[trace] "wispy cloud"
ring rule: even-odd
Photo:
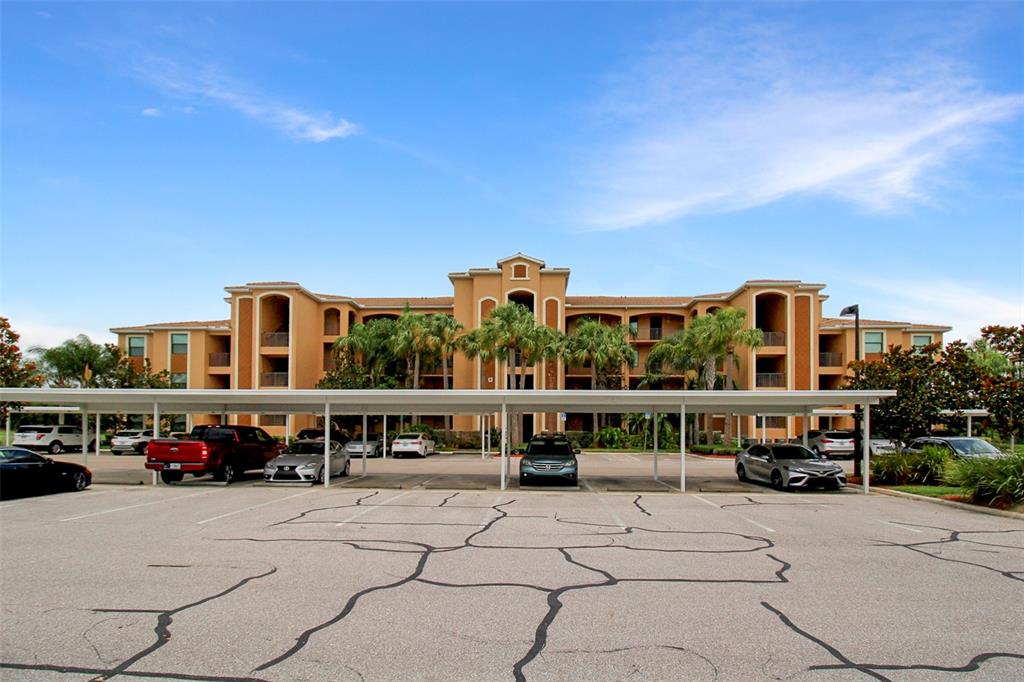
[[[624,229],[698,213],[719,213],[752,208],[798,194],[829,196],[875,211],[894,211],[912,203],[931,202],[945,170],[967,150],[991,139],[998,124],[1015,118],[1024,108],[1023,95],[991,92],[970,76],[967,67],[928,49],[864,59],[828,45],[826,36],[743,19],[689,29],[651,47],[646,55],[610,79],[607,92],[595,109],[600,139],[586,158],[580,217],[595,229]]]
[[[154,107],[147,107],[141,111],[143,116],[152,117],[158,117],[162,114],[159,109]]]
[[[275,128],[294,139],[319,143],[338,138],[345,138],[356,134],[361,130],[357,124],[327,112],[308,112],[232,78],[212,64],[183,65],[169,59],[152,57],[140,61],[135,67],[135,73],[144,80],[169,95],[185,97],[198,97],[211,104],[226,107],[252,119]],[[188,105],[182,109],[190,113],[195,110]]]

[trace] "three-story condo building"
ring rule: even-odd
[[[468,330],[478,327],[497,305],[513,300],[530,308],[538,322],[570,334],[582,318],[629,326],[639,360],[633,368],[623,367],[622,389],[636,388],[645,373],[647,355],[658,341],[685,328],[696,318],[730,306],[747,310],[747,325],[763,330],[765,344],[758,349],[738,348],[739,366],[732,376],[740,389],[840,389],[855,347],[853,319],[823,317],[824,285],[793,280],[748,280],[731,291],[690,296],[589,296],[568,294],[570,269],[549,267],[542,261],[520,253],[498,261],[494,268],[476,268],[448,274],[453,294],[445,297],[369,298],[311,292],[295,282],[258,282],[226,287],[229,316],[224,320],[162,323],[112,329],[126,354],[140,364],[147,357],[155,371],[168,370],[174,387],[196,389],[313,389],[332,365],[332,345],[355,325],[380,317],[398,317],[406,307],[416,312],[451,314]],[[878,358],[888,346],[919,347],[942,342],[947,326],[861,319],[861,349],[863,359]],[[548,360],[525,370],[527,390],[589,389],[590,369]],[[457,353],[450,368],[453,389],[504,389],[507,375],[502,361],[481,363]],[[279,436],[315,424],[315,416],[235,415],[231,421],[260,425]],[[590,428],[591,415],[569,414],[563,424],[557,414],[526,415],[526,435],[536,430]],[[767,417],[767,437],[788,439],[803,432],[802,417]],[[441,368],[428,368],[421,387],[442,388]],[[478,417],[462,416],[454,419],[455,430],[479,429]],[[754,417],[736,417],[738,433],[753,434]],[[684,376],[670,375],[661,388],[684,388]],[[219,415],[190,415],[193,422],[218,422]],[[820,418],[812,417],[810,428],[826,425]],[[716,429],[724,426],[724,414],[714,418]]]

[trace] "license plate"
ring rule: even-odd
[[[181,464],[179,463],[168,463],[164,465],[164,469],[176,470],[181,468]]]

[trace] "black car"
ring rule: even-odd
[[[552,480],[576,484],[578,477],[578,464],[576,456],[581,451],[573,448],[565,434],[541,434],[530,439],[525,450],[516,450],[513,454],[521,454],[519,477],[520,485],[534,483],[544,480]]]
[[[63,491],[79,491],[91,485],[91,471],[86,467],[73,463],[56,461],[25,449],[13,447],[2,447],[0,451],[0,497],[19,496],[39,493]]]

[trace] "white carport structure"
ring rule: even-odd
[[[681,421],[679,491],[686,491],[686,414],[690,413],[712,413],[808,415],[815,409],[855,404],[864,407],[862,464],[868,472],[870,433],[870,406],[896,394],[893,390],[782,391],[682,391],[600,390],[304,390],[80,389],[0,388],[0,402],[40,403],[78,406],[84,413],[153,413],[155,438],[159,436],[159,416],[162,410],[166,413],[243,414],[320,414],[329,425],[331,415],[362,415],[364,428],[363,471],[366,475],[366,415],[400,414],[500,415],[500,489],[508,488],[511,445],[508,441],[508,413],[553,413],[560,412],[627,413],[631,412],[678,413]],[[329,471],[329,438],[325,438],[325,469]],[[653,473],[657,478],[657,456],[655,452]],[[868,477],[864,476],[864,491],[868,492]],[[324,486],[330,486],[330,477],[325,475]]]

